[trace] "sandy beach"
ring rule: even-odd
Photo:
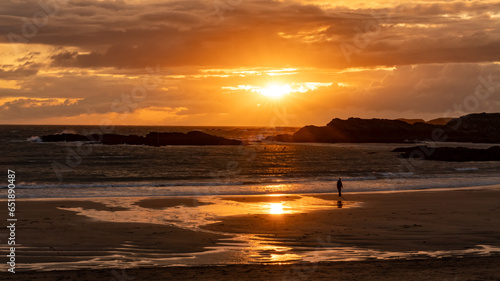
[[[220,196],[216,198],[188,198],[184,197],[140,198],[34,199],[19,200],[17,213],[19,218],[16,236],[18,266],[14,280],[101,280],[105,279],[136,280],[187,280],[191,279],[222,280],[365,280],[500,280],[500,270],[496,267],[500,261],[500,186],[469,189],[345,194],[340,200],[336,194],[233,196]],[[233,254],[242,252],[231,266],[226,262],[232,258],[220,254],[229,244]],[[183,218],[191,224],[183,224],[182,217],[171,217],[174,212],[203,216],[203,220],[190,217]],[[242,247],[240,241],[231,241],[231,237],[250,237]],[[0,280],[12,280],[12,275],[1,274]],[[223,216],[213,213],[213,209],[224,209]],[[249,250],[250,242],[257,242],[255,249]],[[134,266],[124,272],[119,269]],[[210,255],[202,254],[219,249]],[[90,268],[79,272],[75,269]],[[205,266],[210,264],[226,266]]]
[[[496,257],[468,257],[470,258],[433,259],[409,261],[369,261],[287,265],[232,265],[226,266],[192,267],[147,268],[123,270],[115,269],[67,271],[45,272],[26,272],[16,273],[15,277],[4,274],[0,276],[0,280],[37,280],[41,281],[64,280],[144,280],[152,281],[169,280],[315,280],[386,280],[390,281],[401,280],[447,280],[451,281],[460,280],[500,280],[498,265],[500,258]]]

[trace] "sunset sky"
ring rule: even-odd
[[[5,0],[0,6],[0,124],[97,124],[109,122],[115,125],[211,125],[300,126],[309,124],[324,125],[334,117],[391,118],[418,118],[429,119],[447,116],[458,116],[472,112],[500,112],[500,1],[437,1],[429,0],[407,1],[331,1],[193,0],[188,1],[122,0],[110,1],[88,0]]]

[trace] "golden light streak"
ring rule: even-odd
[[[299,69],[295,68],[267,69],[269,68],[237,68],[233,69],[203,69],[199,71],[206,74],[198,76],[203,77],[224,77],[237,76],[241,77],[252,76],[258,76],[266,74],[270,76],[290,75],[294,75],[299,73]]]

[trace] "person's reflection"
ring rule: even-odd
[[[343,206],[343,205],[342,201],[337,201],[337,206],[338,208],[342,208]]]

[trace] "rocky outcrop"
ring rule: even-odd
[[[81,141],[105,144],[108,145],[117,145],[121,144],[154,146],[177,145],[240,145],[243,143],[238,140],[234,140],[216,136],[197,131],[192,131],[185,134],[183,133],[162,133],[152,132],[145,136],[130,135],[108,134],[96,135],[98,134],[88,135],[68,134],[46,135],[39,138],[44,142],[74,142]]]
[[[422,119],[410,119],[400,118],[395,120],[403,121],[410,124],[420,123],[424,123],[434,125],[445,125],[450,121],[454,119],[455,118],[438,118],[427,121],[426,121]]]
[[[411,124],[398,120],[348,118],[348,120],[334,119],[324,127],[311,126],[307,126],[301,129],[292,135],[280,135],[267,139],[270,140],[285,142],[310,142],[331,143],[348,142],[346,143],[371,142],[378,143],[397,142],[405,142],[428,138],[435,126],[423,123]]]
[[[485,149],[478,149],[459,147],[444,147],[434,148],[426,146],[417,146],[415,147],[407,147],[394,149],[393,152],[399,152],[401,158],[407,158],[427,160],[448,161],[457,161],[461,162],[468,161],[500,161],[500,146],[496,146]]]
[[[426,123],[425,120],[421,119],[414,119],[398,118],[400,119],[396,119],[396,120],[405,122],[409,124],[420,123],[418,122],[422,123]]]
[[[302,128],[292,135],[279,135],[267,138],[269,141],[292,142],[347,143],[390,143],[417,142],[427,140],[442,141],[465,142],[477,142],[500,143],[500,113],[489,114],[484,113],[480,114],[473,114],[454,119],[450,121],[445,125],[437,125],[419,122],[412,124],[399,120],[350,118],[346,120],[334,119],[325,126],[321,127],[313,126],[307,126]]]
[[[445,125],[449,122],[455,118],[435,118],[437,119],[433,119],[425,122],[428,124],[437,125]]]
[[[62,133],[64,134],[49,135],[43,136],[40,137],[40,138],[42,142],[74,142],[85,141],[89,141],[89,138],[83,135]]]

